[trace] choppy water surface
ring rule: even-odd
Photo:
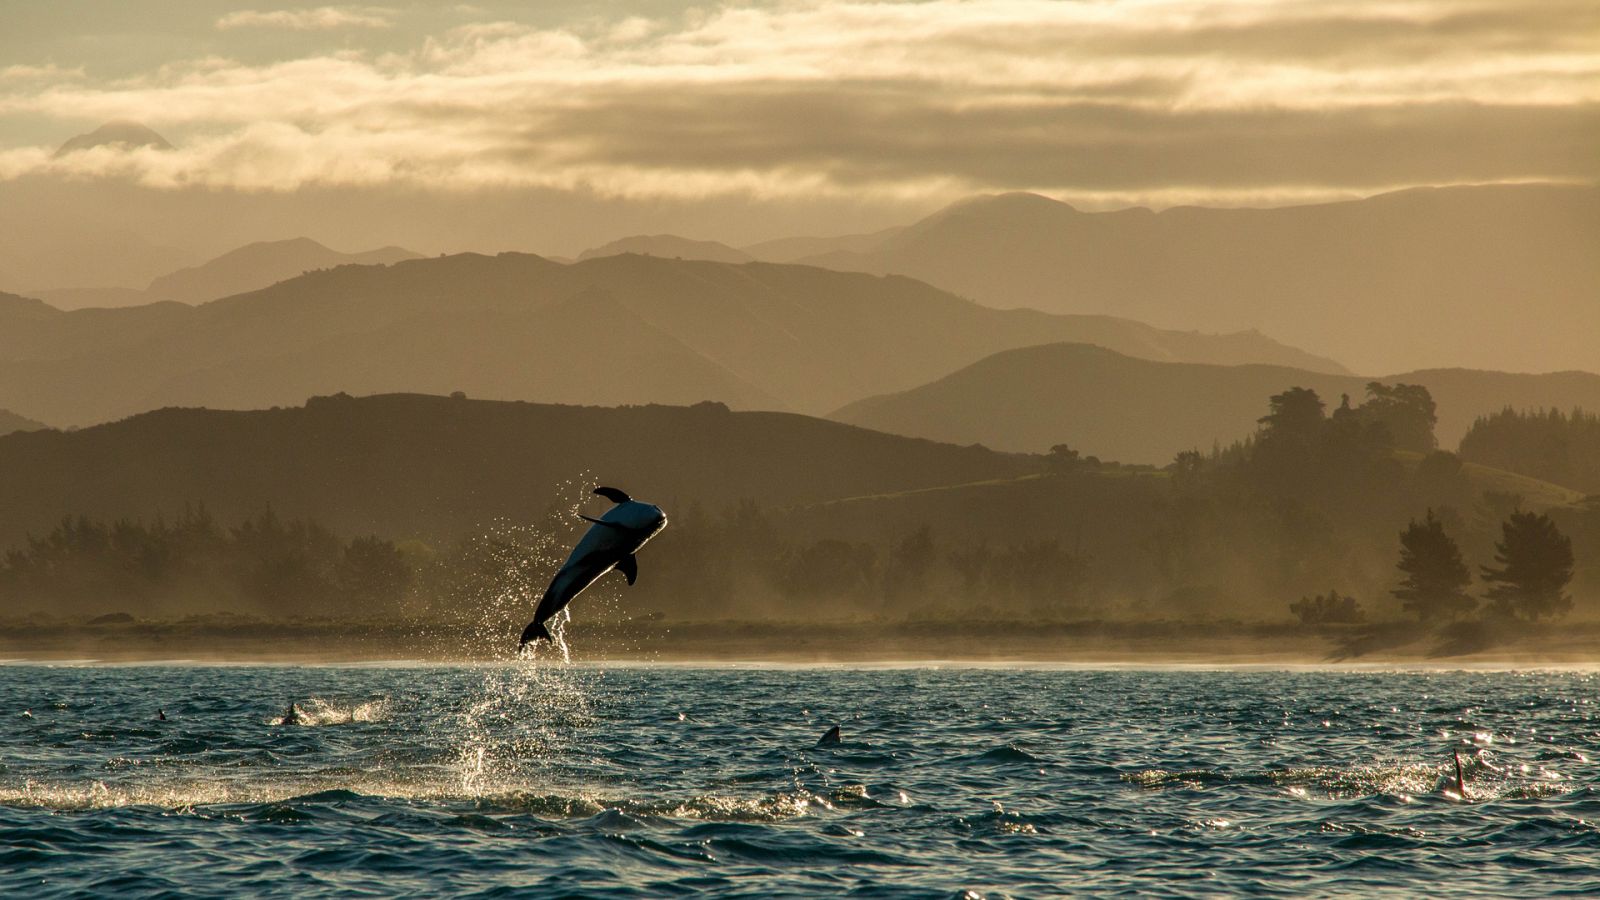
[[[1067,892],[1169,895],[1272,894],[1592,895],[1600,891],[1600,732],[1592,673],[1388,673],[1229,671],[1080,671],[1001,669],[592,668],[539,662],[486,667],[0,667],[0,895],[451,894],[606,896],[714,895],[1045,896]],[[1454,749],[1467,764],[1468,799],[1452,792]],[[843,725],[844,744],[817,749],[816,738],[833,722]],[[301,725],[274,724],[291,698],[300,701]]]

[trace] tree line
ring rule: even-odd
[[[1600,417],[1577,408],[1568,414],[1558,410],[1519,411],[1507,408],[1494,414],[1479,417],[1461,441],[1460,454],[1463,459],[1527,475],[1591,494],[1600,494]]]
[[[223,527],[202,505],[187,505],[175,519],[158,518],[152,523],[123,519],[108,523],[68,515],[45,536],[30,536],[23,546],[9,550],[0,562],[0,601],[9,612],[46,611],[68,614],[133,609],[152,614],[224,610],[269,615],[326,615],[348,611],[393,609],[411,585],[413,572],[393,542],[370,536],[343,540],[313,521],[281,519],[270,507],[233,527]]]
[[[558,526],[497,528],[436,548],[415,539],[397,543],[373,536],[342,539],[314,521],[281,518],[270,508],[234,526],[223,526],[201,505],[192,505],[172,520],[102,522],[66,516],[48,533],[6,553],[0,564],[0,607],[9,613],[44,612],[79,616],[114,611],[152,616],[224,611],[274,617],[364,617],[398,614],[440,619],[475,618],[492,609],[513,617],[528,612],[565,554]],[[978,617],[1061,616],[1080,609],[1087,560],[1052,538],[1008,544],[985,540],[948,544],[923,525],[882,543],[827,537],[801,540],[783,535],[757,503],[747,500],[714,512],[692,504],[650,548],[640,587],[628,598],[635,613],[669,610],[692,617]]]

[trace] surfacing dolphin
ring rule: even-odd
[[[533,619],[521,635],[519,648],[539,639],[554,640],[545,624],[601,576],[615,568],[622,572],[631,586],[637,578],[636,552],[668,523],[662,509],[653,505],[633,500],[627,493],[615,488],[602,486],[595,489],[594,494],[607,498],[616,504],[600,518],[580,516],[593,523],[552,580],[543,596]]]

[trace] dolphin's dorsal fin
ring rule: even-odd
[[[628,502],[632,499],[627,493],[617,488],[604,486],[599,486],[592,492],[596,495],[604,497],[617,504]]]
[[[636,580],[638,572],[638,567],[636,555],[630,554],[621,559],[617,565],[617,569],[625,575],[629,585],[633,585]]]

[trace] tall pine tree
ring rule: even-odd
[[[1573,600],[1564,592],[1573,575],[1574,559],[1571,540],[1560,532],[1547,515],[1519,511],[1510,515],[1502,525],[1503,540],[1496,544],[1498,567],[1482,566],[1482,577],[1490,586],[1488,597],[1494,610],[1503,614],[1517,615],[1534,622],[1544,616],[1555,617],[1570,611]]]
[[[1464,591],[1472,579],[1456,543],[1445,531],[1430,508],[1423,522],[1412,520],[1408,528],[1400,534],[1401,552],[1398,567],[1405,575],[1400,587],[1392,591],[1405,609],[1416,614],[1421,621],[1453,617],[1472,611],[1477,602]]]

